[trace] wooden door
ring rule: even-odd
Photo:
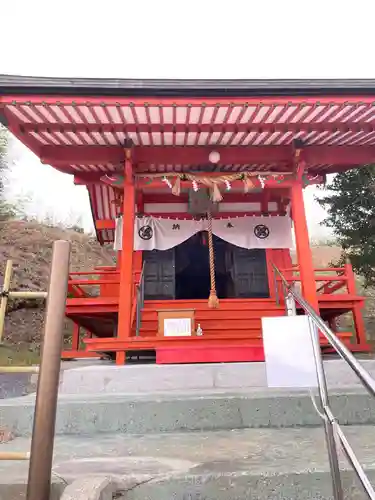
[[[266,253],[265,249],[252,249],[250,250],[232,246],[232,277],[234,285],[235,297],[242,298],[269,298],[269,289],[267,268]]]
[[[166,300],[175,298],[175,258],[174,249],[170,249],[163,251],[154,250],[152,251],[144,251],[143,255],[145,263],[144,272],[144,296],[145,300]]]

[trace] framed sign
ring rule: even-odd
[[[195,327],[194,310],[185,309],[183,310],[176,309],[168,310],[162,309],[164,310],[158,310],[158,335],[168,337],[187,337],[195,335]]]
[[[164,336],[191,336],[192,334],[191,318],[165,318],[164,321]]]

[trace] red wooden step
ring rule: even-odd
[[[252,309],[248,310],[216,309],[210,309],[206,310],[195,310],[195,317],[196,321],[219,320],[242,320],[260,318],[266,316],[276,316],[285,315],[284,310],[276,309]],[[158,313],[156,310],[146,309],[142,309],[142,321],[158,321]]]
[[[245,362],[264,361],[264,351],[262,346],[221,345],[216,346],[199,346],[178,348],[170,347],[161,347],[156,349],[156,364],[162,364],[193,363],[210,363],[233,362]]]
[[[163,309],[190,309],[211,311],[230,310],[268,310],[272,309],[277,310],[283,310],[282,306],[277,306],[275,302],[271,300],[241,299],[224,299],[220,301],[219,309],[209,309],[207,300],[197,301],[174,300],[156,301],[145,301],[144,305],[144,309],[158,310]]]
[[[202,328],[204,333],[200,338],[206,337],[213,338],[221,338],[225,337],[234,338],[243,338],[245,339],[262,338],[261,328],[257,328],[244,330],[225,329],[205,330]],[[147,329],[141,329],[139,333],[139,337],[158,337],[157,329],[151,330]],[[133,335],[135,335],[135,331],[133,329]]]
[[[261,328],[261,317],[237,318],[215,319],[217,318],[206,319],[202,319],[198,317],[195,317],[195,324],[199,323],[202,328],[211,329],[230,329],[241,328],[239,329],[248,328],[248,329],[255,328]],[[152,329],[158,327],[158,321],[154,319],[150,320],[142,317],[142,322],[141,327],[145,329]]]
[[[139,350],[152,350],[160,347],[167,348],[180,348],[199,346],[221,347],[225,345],[232,346],[263,346],[262,338],[255,339],[245,338],[237,338],[235,332],[231,335],[216,337],[195,337],[133,337],[123,340],[116,338],[99,338],[85,339],[84,342],[87,346],[87,350],[91,352],[95,352]]]

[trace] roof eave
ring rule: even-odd
[[[0,75],[0,95],[33,95],[100,96],[149,97],[246,97],[299,96],[358,95],[375,95],[375,79],[336,79],[292,80],[288,79],[256,80],[239,79],[235,80],[212,80],[144,79],[112,79],[31,77],[8,75]]]

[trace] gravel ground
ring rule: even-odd
[[[36,391],[37,379],[36,375],[25,373],[0,373],[0,400],[8,398],[19,397]],[[69,361],[61,363],[61,371],[68,369],[77,368],[87,366],[94,364],[100,365],[111,364],[109,361],[89,360],[81,360],[77,361]]]
[[[6,374],[2,373],[4,374],[0,374],[0,399],[10,398],[14,397],[18,397],[26,394],[30,392],[30,374],[24,373],[12,373]]]

